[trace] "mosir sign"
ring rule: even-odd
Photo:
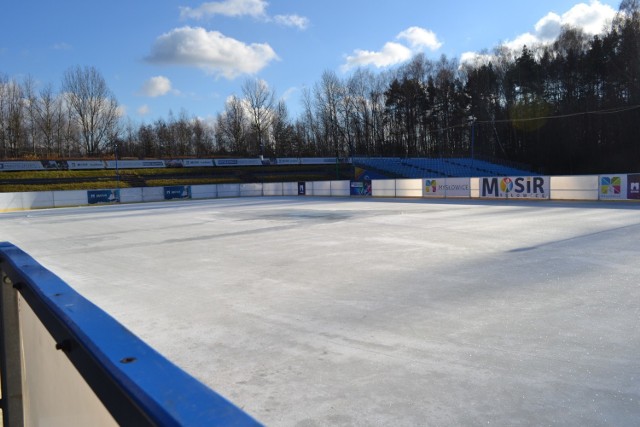
[[[549,199],[550,192],[549,177],[541,176],[533,176],[531,177],[492,177],[480,179],[480,197],[487,198],[511,198],[534,199]]]

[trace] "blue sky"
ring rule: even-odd
[[[136,122],[148,122],[184,111],[190,116],[209,118],[223,110],[225,100],[231,95],[241,95],[241,85],[248,78],[261,78],[287,103],[294,118],[300,107],[300,92],[318,83],[323,72],[329,70],[344,78],[358,66],[381,70],[398,65],[420,51],[434,61],[442,55],[467,59],[484,49],[491,49],[501,43],[517,48],[523,44],[550,41],[563,23],[583,27],[588,32],[597,33],[618,8],[619,0],[538,0],[532,3],[510,0],[439,2],[420,0],[234,0],[200,1],[112,0],[105,2],[66,0],[60,2],[23,0],[7,2],[0,17],[0,74],[19,80],[30,74],[40,86],[50,83],[59,88],[65,70],[77,66],[92,66],[100,71],[127,115]]]

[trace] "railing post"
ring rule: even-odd
[[[3,259],[0,259],[1,288],[0,299],[1,320],[0,337],[0,374],[2,396],[3,426],[24,426],[23,416],[22,379],[20,334],[17,291],[13,283],[2,268]]]

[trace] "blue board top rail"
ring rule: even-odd
[[[63,351],[119,425],[198,426],[255,426],[260,424],[246,413],[169,361],[102,310],[79,294],[58,277],[46,269],[22,250],[10,243],[0,241],[0,267],[52,336],[59,351]],[[7,378],[3,371],[0,378]]]

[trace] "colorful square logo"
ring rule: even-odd
[[[425,180],[425,192],[428,193],[436,193],[437,191],[437,180]]]
[[[601,177],[600,187],[600,191],[602,195],[617,195],[621,194],[622,190],[622,181],[621,177],[615,176],[611,177]]]

